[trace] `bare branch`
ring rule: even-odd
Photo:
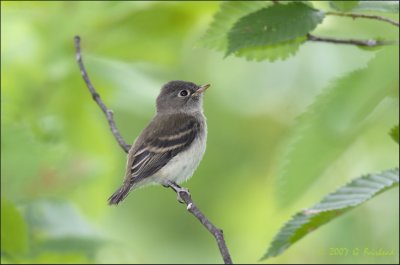
[[[74,40],[75,44],[76,54],[76,59],[78,63],[82,76],[91,94],[93,99],[99,106],[105,115],[107,119],[111,130],[116,140],[123,150],[128,154],[130,147],[124,140],[118,130],[115,123],[112,110],[108,109],[93,86],[89,78],[83,63],[81,54],[80,41],[80,36],[75,36]]]
[[[199,220],[203,225],[214,237],[218,245],[220,252],[225,264],[233,264],[233,263],[224,239],[223,231],[210,222],[207,217],[203,214],[193,201],[191,195],[187,189],[181,187],[175,183],[170,183],[169,185],[177,194],[179,201],[184,202],[187,206],[187,210]]]
[[[232,264],[231,258],[223,236],[223,231],[219,229],[209,221],[207,217],[203,214],[193,201],[189,192],[187,189],[181,187],[174,183],[171,183],[170,186],[177,194],[179,199],[184,202],[187,206],[187,210],[200,221],[207,230],[214,236],[219,248],[220,252],[225,264]],[[127,153],[129,152],[130,146],[124,141],[117,128],[114,121],[112,111],[107,108],[101,99],[99,95],[93,86],[88,76],[82,60],[80,45],[80,36],[75,36],[76,59],[79,65],[82,76],[92,96],[95,101],[106,115],[109,125],[114,136],[117,141],[123,150]]]
[[[332,12],[327,12],[326,15],[342,16],[346,17],[350,17],[354,19],[359,18],[372,19],[386,22],[396,26],[399,27],[399,22],[394,21],[390,19],[384,17],[373,15],[356,14],[352,13],[348,13]]]
[[[321,42],[325,42],[339,44],[344,44],[360,46],[369,47],[373,47],[385,45],[395,44],[395,42],[393,41],[380,41],[372,39],[366,40],[343,39],[339,39],[320,37],[309,34],[307,34],[307,39],[308,41]]]

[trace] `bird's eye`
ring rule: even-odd
[[[181,90],[178,95],[180,97],[184,97],[188,96],[189,92],[186,90]]]

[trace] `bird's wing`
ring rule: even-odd
[[[180,152],[188,148],[193,141],[200,130],[200,122],[193,117],[188,115],[178,114],[174,116],[157,116],[153,122],[158,122],[162,124],[157,130],[149,131],[148,130],[151,126],[145,129],[142,135],[143,141],[137,141],[137,143],[142,142],[140,145],[135,145],[130,151],[126,174],[125,183],[131,186],[152,175],[158,171]]]

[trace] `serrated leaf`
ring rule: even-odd
[[[244,48],[239,50],[235,52],[235,56],[239,57],[243,57],[249,60],[261,61],[266,60],[272,62],[276,60],[283,60],[288,58],[294,55],[298,50],[301,44],[305,42],[307,38],[301,37],[294,40],[284,42],[274,45],[270,45],[258,47]]]
[[[294,3],[283,5],[279,4],[264,8],[243,17],[232,27],[228,34],[228,49],[226,55],[228,55],[243,48],[264,46],[277,44],[304,36],[315,28],[323,20],[324,16],[323,12],[312,8],[304,3]]]
[[[214,17],[213,21],[205,34],[200,40],[200,44],[205,47],[215,49],[219,51],[226,50],[228,44],[226,35],[229,30],[239,18],[262,8],[272,5],[272,2],[258,1],[232,1],[222,3],[218,12]],[[283,60],[295,54],[300,46],[303,42],[304,38],[299,38],[292,41],[283,42],[278,45],[273,45],[261,47],[245,48],[241,49],[234,54],[239,57],[244,57],[248,60],[254,60],[258,61],[265,60],[274,61],[279,59]],[[289,4],[290,2],[282,1],[281,4]],[[309,5],[308,1],[300,1],[303,3]]]
[[[296,242],[311,232],[330,221],[381,193],[387,190],[398,186],[399,182],[399,168],[385,171],[379,174],[369,174],[355,179],[349,183],[323,198],[321,202],[308,209],[299,212],[288,222],[280,230],[271,243],[267,253],[261,258],[264,259],[279,255]]]
[[[360,1],[359,5],[352,10],[355,11],[373,11],[391,13],[399,13],[399,1]]]
[[[2,198],[1,201],[1,251],[10,255],[20,255],[26,253],[28,249],[28,241],[27,226],[21,214],[17,209],[14,204]]]
[[[349,11],[356,7],[357,6],[359,1],[330,1],[329,3],[331,7],[339,11],[345,11],[343,12]]]
[[[394,141],[397,141],[395,142],[399,143],[399,125],[397,125],[393,127],[390,131],[390,135]]]
[[[344,77],[339,79],[317,97],[305,113],[300,116],[290,138],[288,147],[285,151],[284,157],[280,162],[278,177],[278,187],[277,191],[278,201],[282,207],[288,206],[305,192],[317,178],[321,176],[328,166],[339,157],[364,130],[364,120],[392,90],[398,84],[399,58],[397,47],[386,47],[377,53],[376,57],[368,63],[368,67],[354,72]]]
[[[237,20],[242,17],[257,10],[272,4],[271,2],[259,1],[231,1],[229,2],[223,2],[220,6],[220,10],[216,14],[213,19],[213,21],[200,41],[200,44],[208,48],[215,49],[219,51],[224,51],[228,48],[227,34]]]

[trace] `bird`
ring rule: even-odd
[[[176,80],[169,82],[162,86],[161,90],[156,100],[156,113],[154,117],[135,140],[128,153],[125,176],[122,186],[114,192],[108,200],[109,205],[117,205],[126,198],[132,190],[151,184],[160,184],[166,187],[180,187],[179,184],[185,181],[191,177],[202,159],[206,149],[207,131],[207,126],[206,119],[203,112],[203,94],[211,84],[197,85],[191,82]]]

